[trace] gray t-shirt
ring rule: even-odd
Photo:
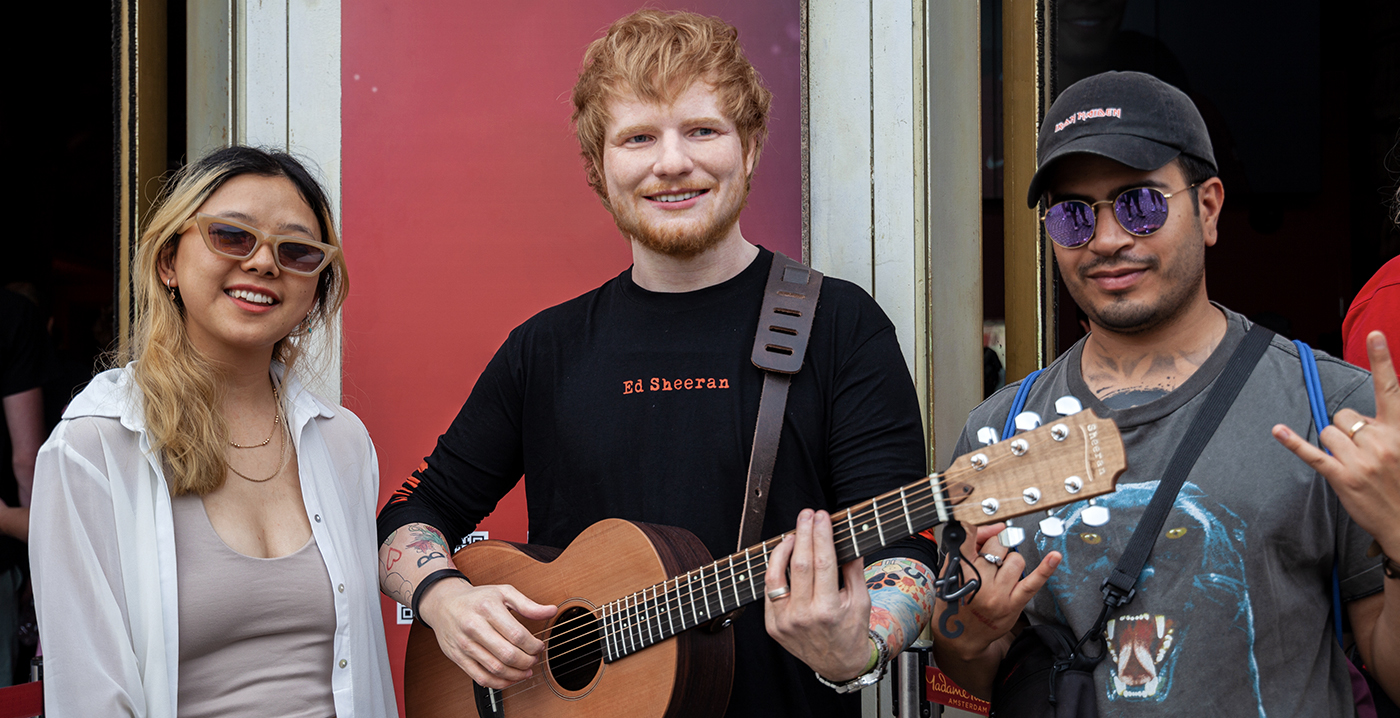
[[[1330,622],[1332,569],[1338,567],[1343,602],[1382,590],[1380,559],[1365,557],[1371,538],[1351,521],[1325,480],[1270,436],[1271,426],[1280,422],[1317,444],[1297,348],[1276,336],[1187,478],[1137,584],[1135,599],[1118,611],[1106,629],[1109,655],[1095,670],[1100,716],[1350,716],[1353,712],[1349,674]],[[1083,340],[1047,368],[1035,381],[1024,406],[1050,421],[1056,398],[1072,394],[1100,416],[1115,420],[1123,436],[1129,464],[1115,491],[1096,500],[1111,511],[1110,524],[1094,528],[1081,522],[1082,501],[1052,510],[1067,525],[1064,535],[1049,538],[1036,528],[1044,512],[1015,520],[1029,535],[1019,549],[1033,567],[1045,551],[1060,550],[1065,561],[1025,610],[1031,623],[1068,623],[1080,636],[1092,626],[1102,607],[1101,583],[1120,557],[1170,458],[1250,322],[1227,309],[1228,333],[1210,357],[1182,386],[1158,399],[1124,409],[1108,409],[1085,385],[1080,371]],[[1317,361],[1329,417],[1343,406],[1374,416],[1374,389],[1366,372],[1320,352]],[[959,456],[975,447],[978,427],[1002,428],[1019,382],[1000,391],[972,412],[957,449]]]

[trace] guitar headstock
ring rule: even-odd
[[[1038,428],[980,448],[958,458],[942,475],[955,519],[970,525],[989,524],[1112,492],[1119,477],[1127,468],[1121,436],[1112,419],[1101,419],[1089,410],[1068,416],[1061,416]]]

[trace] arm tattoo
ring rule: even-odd
[[[413,586],[412,582],[400,572],[391,572],[386,574],[381,581],[381,588],[384,594],[397,602],[406,606],[411,605]]]
[[[417,584],[403,569],[408,565],[403,559],[411,558],[413,564],[420,568],[436,559],[449,557],[448,545],[441,532],[430,526],[421,523],[408,525],[390,534],[381,546],[381,590],[387,596],[404,605],[411,605],[411,600]],[[393,545],[399,531],[407,531],[410,539],[401,550]]]
[[[417,566],[421,567],[432,560],[438,558],[446,558],[449,550],[446,540],[438,530],[424,524],[412,524],[408,527],[413,540],[405,546],[416,551],[420,554],[416,561]]]
[[[394,530],[384,541],[381,545],[381,549],[387,549],[384,558],[381,558],[381,566],[386,573],[390,571],[397,562],[402,556],[402,552],[392,546],[397,535],[398,531]]]
[[[889,558],[867,567],[865,573],[871,598],[871,629],[883,636],[893,656],[902,651],[917,639],[933,610],[932,573],[922,562],[907,558]]]

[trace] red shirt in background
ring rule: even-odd
[[[1351,304],[1343,323],[1344,359],[1348,362],[1369,370],[1370,366],[1365,343],[1365,339],[1372,330],[1379,330],[1383,332],[1392,348],[1400,347],[1400,303],[1400,256],[1388,261],[1365,285]]]

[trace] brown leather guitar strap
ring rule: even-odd
[[[737,551],[760,542],[769,488],[775,464],[790,380],[802,367],[823,278],[822,274],[775,251],[766,287],[751,358],[754,365],[764,370],[764,379],[750,461]]]
[[[764,379],[749,466],[737,552],[760,542],[769,488],[775,464],[791,377],[802,368],[823,278],[822,274],[775,251],[760,313],[751,359],[754,365],[764,370]],[[729,626],[742,611],[740,607],[710,621],[705,628],[711,632],[717,632]]]

